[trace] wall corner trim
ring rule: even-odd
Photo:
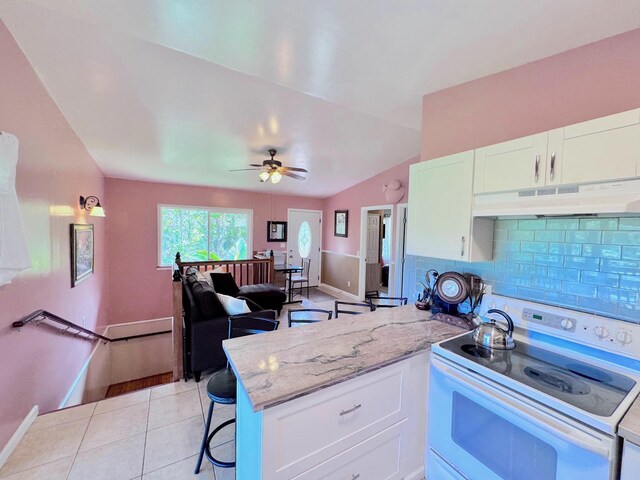
[[[4,447],[0,452],[0,469],[2,469],[9,457],[14,451],[26,433],[38,416],[39,410],[38,406],[34,405],[22,422]]]

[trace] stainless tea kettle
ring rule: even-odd
[[[509,315],[502,311],[497,309],[489,309],[486,314],[496,313],[504,317],[508,325],[507,332],[492,319],[488,322],[484,322],[475,328],[473,335],[473,340],[478,344],[490,349],[507,350],[515,348],[515,344],[512,337],[514,326],[513,322]]]

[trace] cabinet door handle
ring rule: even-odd
[[[537,184],[539,177],[539,171],[540,159],[540,155],[536,155],[535,160],[535,181]]]
[[[350,480],[356,480],[360,478],[360,474],[352,474],[352,479]]]
[[[342,416],[346,415],[355,411],[360,408],[361,408],[362,404],[356,404],[358,405],[354,405],[352,408],[345,410],[341,410],[339,415]]]
[[[462,236],[461,239],[461,254],[460,252],[461,257],[463,257],[465,252],[465,236]]]
[[[551,155],[550,168],[550,179],[553,180],[555,176],[555,167],[556,153],[554,152],[553,151]]]

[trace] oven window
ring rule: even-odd
[[[474,402],[457,392],[453,392],[452,433],[453,441],[503,479],[524,480],[556,480],[557,453],[553,447]]]

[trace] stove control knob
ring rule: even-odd
[[[598,326],[594,328],[594,330],[595,336],[601,339],[607,338],[609,336],[609,332],[605,327],[601,326]]]
[[[563,329],[566,330],[570,330],[574,327],[575,323],[575,321],[571,319],[567,318],[566,318],[562,320],[561,320],[560,324]]]
[[[510,312],[509,311],[509,306],[506,304],[505,303],[502,307],[502,311],[506,313]]]
[[[619,342],[623,345],[624,345],[628,344],[632,342],[632,337],[630,333],[625,331],[620,331],[617,335],[616,337]]]
[[[489,309],[495,309],[496,307],[495,302],[491,302],[489,306]]]

